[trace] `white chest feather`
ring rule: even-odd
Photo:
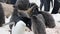
[[[24,22],[23,21],[19,21],[16,25],[16,26],[12,28],[12,34],[24,34],[24,31],[26,26]]]

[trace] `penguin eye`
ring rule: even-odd
[[[29,27],[29,24],[26,24],[27,27]]]
[[[28,26],[30,25],[28,24],[27,24]]]

